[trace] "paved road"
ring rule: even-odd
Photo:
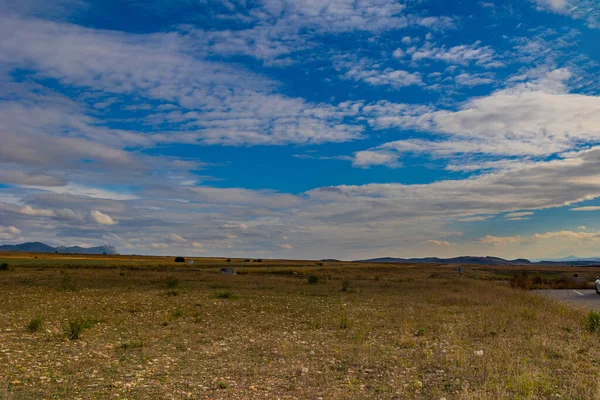
[[[567,289],[562,290],[538,290],[534,292],[552,298],[558,301],[568,304],[587,308],[591,309],[600,310],[600,295],[596,293],[594,289],[579,289],[575,290]]]

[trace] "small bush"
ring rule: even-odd
[[[529,290],[532,288],[532,281],[530,277],[529,276],[527,271],[524,270],[514,275],[510,282],[510,286],[513,288],[518,288],[522,289]]]
[[[218,299],[237,299],[237,296],[233,294],[234,293],[229,290],[222,290],[224,291],[219,291],[215,293],[214,297]]]
[[[61,270],[60,273],[62,275],[61,284],[61,290],[66,291],[77,291],[76,287],[72,281],[71,276],[70,274],[66,273]]]
[[[42,327],[42,321],[41,317],[37,316],[31,320],[27,326],[27,330],[32,333],[34,333],[40,331]]]
[[[79,318],[69,320],[68,326],[65,331],[66,336],[71,340],[78,340],[85,329],[90,329],[94,322],[95,321]]]
[[[140,340],[136,340],[127,342],[121,344],[120,348],[123,349],[130,349],[139,348],[143,347],[143,342],[140,338]]]
[[[308,283],[311,284],[317,284],[319,281],[319,277],[315,275],[310,275],[308,278]]]
[[[342,285],[341,292],[347,292],[351,291],[352,287],[352,281],[348,278],[343,278],[342,281]]]
[[[227,384],[227,383],[223,381],[220,381],[216,384],[218,384],[219,389],[227,389],[229,388],[229,384]]]
[[[167,280],[167,287],[170,289],[176,289],[179,285],[179,281],[177,278],[173,277],[168,277]]]
[[[593,333],[594,332],[599,332],[600,334],[600,312],[590,311],[589,311],[585,318],[585,322],[584,320],[586,330]]]
[[[426,329],[422,327],[420,328],[418,328],[415,332],[415,336],[421,336],[425,335],[426,331]]]
[[[227,259],[226,261],[227,263],[231,263],[231,259]]]
[[[170,321],[183,317],[184,313],[183,309],[176,309],[175,311],[170,314],[169,319]]]
[[[350,327],[350,323],[347,317],[348,316],[342,315],[344,316],[341,316],[339,325],[340,329],[347,329]]]
[[[0,264],[0,271],[4,271],[8,270],[8,263],[4,263]]]

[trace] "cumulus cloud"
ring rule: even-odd
[[[21,234],[21,230],[17,228],[14,226],[0,226],[0,240],[7,240],[9,241],[17,239],[20,234]]]
[[[400,166],[397,155],[391,152],[385,151],[376,151],[367,150],[363,151],[360,151],[354,154],[354,157],[352,161],[352,165],[356,167],[363,168],[368,168],[372,166],[379,166],[381,165],[393,168]]]
[[[458,111],[434,110],[423,107],[391,104],[384,102],[363,108],[364,112],[370,114],[370,124],[377,129],[397,128],[437,132],[439,136],[438,140],[409,139],[390,142],[368,150],[389,154],[397,153],[398,157],[403,153],[427,153],[434,156],[450,158],[459,155],[484,155],[500,157],[541,157],[563,153],[579,148],[582,143],[600,140],[600,97],[596,96],[568,93],[566,84],[573,74],[567,69],[559,69],[550,72],[534,81],[520,83],[511,88],[499,90],[490,95],[469,100]],[[507,166],[506,161],[492,159]]]
[[[117,223],[112,217],[97,210],[91,210],[88,214],[88,221],[96,224],[105,225],[116,225]]]
[[[26,215],[30,216],[43,217],[54,217],[55,213],[51,210],[37,209],[35,209],[30,206],[26,206],[20,209],[20,213]]]

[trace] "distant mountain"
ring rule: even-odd
[[[461,257],[447,258],[428,257],[424,258],[411,258],[407,259],[401,258],[392,258],[388,257],[365,260],[359,260],[359,262],[399,263],[424,263],[447,264],[460,264],[483,265],[528,265],[532,263],[528,260],[524,259],[510,260],[506,260],[501,258],[485,256],[486,257],[470,256],[459,256]]]
[[[49,253],[53,253],[57,250],[55,248],[40,242],[28,242],[23,244],[13,245],[0,245],[0,251],[8,251],[29,252]]]
[[[82,254],[119,254],[117,250],[114,246],[105,245],[103,246],[99,246],[95,247],[85,248],[79,246],[65,247],[56,247],[56,249],[59,253]]]
[[[119,254],[116,248],[112,246],[101,246],[85,248],[78,246],[67,247],[61,246],[57,247],[53,247],[40,242],[30,242],[16,245],[0,245],[0,251],[23,252],[53,253],[86,254]]]
[[[522,259],[508,260],[497,257],[481,256],[460,256],[462,257],[448,258],[427,257],[425,258],[391,258],[389,257],[364,260],[358,260],[357,262],[392,263],[415,263],[452,264],[485,265],[494,266],[523,266],[540,265],[563,266],[583,266],[600,265],[600,261],[596,259],[585,259],[563,260],[558,261],[554,260],[544,260],[536,262],[532,262],[526,259]]]
[[[583,258],[581,257],[577,257],[573,255],[571,255],[563,258],[547,259],[546,259],[542,261],[563,262],[572,262],[589,261],[593,261],[599,263],[600,263],[600,256],[596,257],[587,257]]]

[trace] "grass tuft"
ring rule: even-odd
[[[140,338],[140,340],[135,340],[123,343],[120,346],[121,349],[125,349],[125,350],[129,349],[142,348],[143,346],[143,342]]]
[[[584,323],[586,330],[593,333],[596,332],[600,333],[600,312],[593,311],[589,311],[585,318]]]
[[[342,285],[341,292],[350,292],[352,289],[352,281],[348,278],[343,278],[342,281]]]
[[[41,330],[42,326],[42,321],[41,317],[37,316],[31,320],[27,326],[27,330],[32,333],[38,332]]]
[[[84,330],[91,328],[96,321],[95,320],[79,318],[75,318],[70,320],[69,320],[67,328],[65,330],[66,337],[70,340],[79,340]]]
[[[221,290],[223,291],[219,291],[214,294],[214,297],[218,299],[237,299],[238,297],[237,295],[233,294],[233,292],[229,290]]]
[[[0,271],[4,271],[8,270],[8,263],[4,263],[0,264]]]
[[[62,277],[60,287],[62,291],[77,291],[76,287],[72,281],[71,275],[61,270],[60,273]]]
[[[311,274],[308,278],[308,284],[317,284],[319,281],[319,277],[315,275]]]

